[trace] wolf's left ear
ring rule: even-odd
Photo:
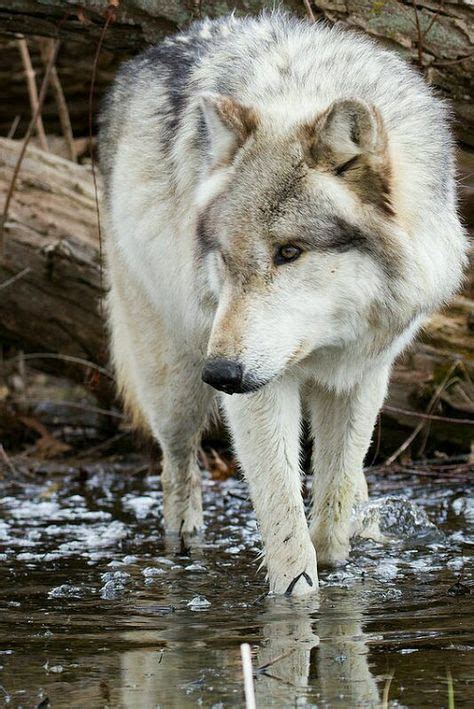
[[[209,139],[210,157],[211,164],[230,162],[238,149],[244,144],[256,128],[258,123],[258,117],[255,109],[244,105],[229,96],[223,95],[203,94],[200,101]]]
[[[336,100],[322,116],[318,118],[313,128],[313,141],[310,149],[314,160],[327,156],[336,166],[341,165],[361,155],[374,156],[379,155],[386,145],[385,133],[380,115],[375,108],[358,99]]]

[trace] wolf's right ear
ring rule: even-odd
[[[212,94],[203,94],[200,99],[200,105],[203,113],[209,141],[210,159],[211,165],[230,163],[236,152],[247,140],[256,128],[258,124],[258,117],[256,111],[252,108],[244,105],[229,96]]]

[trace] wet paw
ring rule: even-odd
[[[311,530],[311,538],[316,551],[318,568],[330,568],[343,566],[347,563],[350,553],[349,530],[344,528],[344,530],[339,529],[337,530],[333,528],[329,539],[327,533],[323,534],[319,529],[315,529]]]
[[[316,550],[318,563],[318,568],[337,568],[346,565],[348,561],[350,550],[350,545],[335,548],[316,546]]]

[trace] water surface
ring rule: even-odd
[[[371,478],[372,496],[390,498],[365,512],[365,526],[381,515],[386,532],[394,536],[389,545],[358,539],[347,568],[321,574],[320,595],[302,600],[267,597],[263,573],[258,571],[259,536],[244,484],[235,479],[205,483],[207,533],[189,549],[163,541],[159,478],[134,474],[139,464],[130,457],[126,462],[39,468],[30,482],[4,483],[0,500],[0,705],[19,707],[223,707],[244,705],[239,644],[251,643],[258,706],[377,707],[388,701],[388,706],[448,707],[448,678],[451,674],[456,706],[474,705],[474,673],[471,652],[474,646],[471,554],[473,541],[474,503],[461,476],[440,482],[436,476],[382,474]]]

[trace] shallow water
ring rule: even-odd
[[[267,597],[263,572],[258,573],[259,536],[243,483],[236,480],[205,483],[207,533],[189,550],[164,542],[160,521],[160,478],[133,475],[136,464],[103,464],[48,470],[48,482],[5,486],[0,503],[0,704],[17,707],[141,707],[244,706],[239,646],[243,641],[252,644],[257,706],[378,707],[388,698],[388,706],[448,706],[448,673],[452,678],[456,706],[474,705],[474,671],[470,651],[474,648],[473,594],[465,593],[472,582],[470,559],[473,544],[474,502],[462,482],[439,485],[425,477],[372,479],[372,496],[386,499],[357,512],[359,528],[365,529],[379,519],[388,543],[358,539],[347,568],[321,574],[321,591],[316,597],[299,601]]]

